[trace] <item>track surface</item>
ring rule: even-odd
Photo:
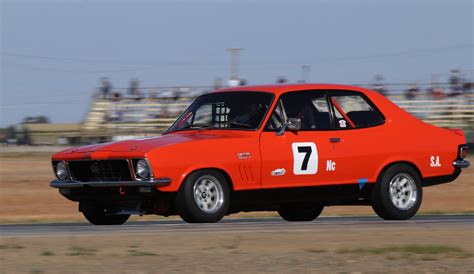
[[[131,222],[121,226],[94,226],[87,223],[62,223],[40,224],[20,224],[0,225],[0,236],[13,236],[18,237],[39,236],[43,235],[48,236],[62,236],[67,235],[82,236],[108,234],[136,234],[180,232],[197,232],[201,233],[224,232],[270,232],[293,231],[316,231],[354,229],[378,228],[382,229],[385,227],[405,229],[425,227],[426,228],[445,228],[449,229],[460,228],[470,228],[474,229],[474,215],[422,215],[406,221],[384,221],[377,217],[322,217],[312,222],[302,222],[290,223],[277,218],[226,219],[214,224],[189,224],[179,220]]]

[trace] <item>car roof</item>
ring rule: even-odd
[[[220,89],[212,92],[221,92],[244,91],[267,92],[274,93],[275,95],[279,95],[283,93],[294,91],[307,90],[349,90],[358,91],[366,94],[374,92],[360,87],[347,85],[334,84],[312,83],[297,83],[295,84],[282,84],[260,85],[256,85],[242,86]]]

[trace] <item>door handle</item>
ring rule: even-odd
[[[332,143],[337,143],[341,141],[341,139],[339,138],[329,138],[329,142]]]

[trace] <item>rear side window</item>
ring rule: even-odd
[[[331,102],[334,108],[335,121],[335,125],[337,129],[358,128],[369,127],[379,125],[384,123],[384,118],[368,99],[360,95],[352,93],[345,94],[341,93],[336,95],[331,96]]]

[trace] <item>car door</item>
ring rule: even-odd
[[[302,91],[286,93],[280,97],[260,137],[260,142],[262,162],[262,188],[269,188],[312,186],[322,184],[327,184],[333,181],[333,174],[336,168],[332,161],[333,151],[331,124],[331,119],[327,97],[324,91],[314,90],[316,91]],[[298,118],[301,122],[300,130],[290,130],[282,131],[283,123],[289,118]]]
[[[361,188],[368,181],[373,182],[377,175],[376,173],[380,164],[384,158],[384,152],[388,149],[385,141],[387,138],[383,133],[384,117],[372,102],[363,93],[352,91],[329,91],[328,95],[334,117],[333,117],[335,129],[333,132],[334,144],[334,158],[337,164],[338,170],[337,178],[340,184],[353,183],[359,183]]]

